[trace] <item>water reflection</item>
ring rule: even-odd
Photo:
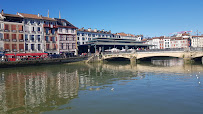
[[[72,72],[69,72],[65,69],[60,70],[57,72],[55,72],[50,69],[46,69],[45,71],[38,69],[38,71],[25,72],[21,71],[15,71],[11,73],[9,71],[3,72],[1,73],[0,78],[1,79],[0,84],[0,99],[1,103],[0,108],[0,113],[38,113],[47,110],[53,110],[55,106],[58,106],[68,102],[70,100],[76,97],[77,97],[79,85],[79,80],[77,70]],[[29,70],[31,69],[26,69]]]
[[[155,66],[150,64],[146,65],[140,64],[134,65],[123,63],[112,63],[114,62],[106,64],[79,64],[56,65],[50,66],[30,67],[26,68],[6,69],[0,69],[0,113],[39,113],[47,111],[58,110],[64,110],[59,108],[62,105],[67,104],[73,99],[78,98],[79,91],[99,91],[102,89],[109,88],[116,83],[121,86],[126,85],[132,81],[136,81],[147,80],[145,85],[150,86],[151,83],[149,77],[146,76],[153,73],[157,73],[165,75],[172,73],[175,75],[179,74],[183,74],[192,75],[199,83],[201,80],[201,75],[203,72],[203,65],[177,65],[170,67]],[[168,62],[166,66],[172,65]],[[184,80],[187,78],[183,78],[179,80]],[[176,62],[175,59],[171,61]],[[165,78],[164,76],[160,78]]]
[[[180,66],[184,65],[184,63],[183,59],[175,58],[162,58],[164,57],[160,58],[152,59],[151,62],[153,65],[164,66]]]

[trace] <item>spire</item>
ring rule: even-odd
[[[48,10],[48,18],[49,16],[49,8]]]
[[[2,9],[1,13],[3,16],[4,12],[3,9]]]
[[[59,19],[61,19],[61,15],[59,10]]]

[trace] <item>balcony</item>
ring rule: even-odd
[[[50,43],[50,41],[46,41],[46,43]]]
[[[50,33],[46,33],[46,35],[50,35]]]
[[[5,49],[6,52],[9,52],[11,50],[9,49]]]
[[[16,33],[17,31],[16,30],[12,30],[12,32]]]
[[[13,52],[17,52],[17,49],[13,49]]]
[[[17,39],[12,39],[13,42],[17,42]]]
[[[52,41],[52,43],[56,43],[56,41]]]
[[[5,29],[4,32],[10,32],[10,30]]]
[[[19,42],[24,42],[24,40],[23,39],[19,39]]]
[[[20,49],[20,52],[23,52],[24,50],[25,49]]]
[[[42,34],[42,32],[41,31],[37,31],[38,34]]]
[[[44,27],[53,28],[57,28],[57,26],[56,25],[48,24],[44,24]]]
[[[32,31],[33,34],[36,34],[36,31]]]
[[[0,28],[0,32],[4,30]]]
[[[19,30],[19,33],[23,33],[23,31],[21,30]]]
[[[26,30],[26,31],[24,32],[29,33],[31,32]]]
[[[10,39],[4,39],[4,41],[9,42],[10,42]]]

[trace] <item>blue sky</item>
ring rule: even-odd
[[[110,30],[114,33],[118,32],[122,32],[136,34],[142,34],[145,36],[158,36],[165,35],[167,36],[174,32],[194,30],[193,31],[200,30],[198,31],[203,32],[203,0],[32,0],[1,0],[0,5],[0,9],[4,9],[5,13],[15,14],[17,12],[35,14],[39,13],[44,16],[48,16],[47,15],[48,8],[50,13],[50,17],[58,17],[59,9],[61,13],[61,17],[66,19],[79,28],[83,27],[92,29],[96,28],[100,30],[102,29],[106,30]]]

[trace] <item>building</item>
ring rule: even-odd
[[[24,31],[25,35],[24,33],[25,45],[25,52],[28,53],[43,53],[45,51],[45,47],[44,45],[45,41],[43,40],[44,38],[44,31],[43,26],[44,22],[42,16],[41,17],[38,13],[38,15],[29,14],[21,13],[16,13],[23,18],[24,22]]]
[[[177,37],[172,37],[171,40],[171,48],[186,48],[190,47],[190,39],[189,38]]]
[[[150,46],[152,45],[144,44],[144,41],[135,41],[134,39],[118,38],[102,38],[98,37],[100,38],[95,38],[87,42],[86,44],[82,45],[79,46],[79,54],[83,53],[87,53],[92,52],[90,53],[100,52],[104,52],[105,50],[109,50],[115,48],[123,51],[127,51],[129,49],[146,48],[145,49],[149,47]]]
[[[61,19],[55,18],[57,21],[57,28],[58,28],[57,32],[57,36],[59,40],[59,52],[62,53],[66,53],[68,55],[74,55],[72,54],[76,55],[77,53],[77,44],[76,46],[77,41],[76,37],[77,31],[76,32],[77,27],[76,27],[66,20],[65,19]]]
[[[131,39],[133,39],[137,41],[141,41],[143,39],[143,35],[139,35],[127,34],[123,32],[119,33],[114,34],[114,37],[117,38]]]
[[[49,16],[47,17],[42,17],[44,21],[44,26],[43,24],[44,29],[45,45],[45,51],[50,54],[59,54],[59,41],[57,37],[57,20],[53,19],[54,18],[49,18]]]
[[[5,14],[2,9],[2,11],[0,15],[0,46],[0,50],[5,52],[8,53],[17,53],[24,52],[24,35],[23,22],[23,18],[21,16],[12,14]]]
[[[191,47],[196,47],[194,48],[199,47],[203,47],[203,36],[191,36]]]
[[[158,37],[154,37],[150,39],[147,40],[146,44],[153,45],[148,48],[152,49],[162,49],[177,48],[186,48],[190,47],[190,36],[187,34],[180,34],[182,35],[178,34],[180,35],[169,37],[162,36]]]
[[[87,43],[87,42],[92,40],[94,38],[99,38],[97,37],[106,38],[112,38],[113,36],[113,34],[111,34],[111,31],[107,31],[101,30],[101,31],[96,29],[92,30],[91,28],[86,29],[83,28],[79,29],[77,31],[77,45],[80,46],[78,45],[83,45]]]

